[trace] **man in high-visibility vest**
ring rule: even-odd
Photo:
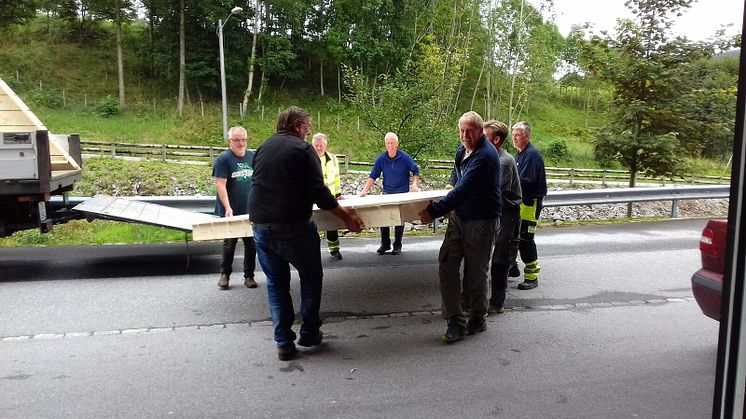
[[[327,151],[328,143],[328,137],[322,133],[316,133],[312,139],[312,145],[320,160],[324,182],[334,196],[338,200],[343,199],[340,184],[340,171],[338,159],[335,155]],[[340,260],[342,259],[340,248],[339,234],[337,230],[327,230],[325,234],[330,255],[333,259]]]
[[[543,207],[543,199],[547,193],[547,188],[545,166],[542,155],[531,143],[531,124],[522,121],[515,124],[512,128],[512,141],[518,152],[515,159],[518,170],[522,194],[522,201],[520,205],[520,219],[519,250],[520,256],[525,265],[524,272],[524,281],[517,288],[523,290],[533,289],[538,286],[538,276],[540,269],[538,262],[538,255],[534,238],[540,213]]]

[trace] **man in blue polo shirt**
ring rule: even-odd
[[[378,177],[383,173],[383,194],[405,193],[410,191],[409,178],[412,173],[412,181],[411,192],[419,192],[419,168],[412,158],[405,152],[398,149],[399,142],[398,137],[394,132],[388,132],[384,138],[386,151],[377,157],[372,170],[360,194],[363,197],[367,195]],[[378,255],[382,255],[391,249],[390,232],[390,227],[381,227],[381,245],[377,251]],[[397,255],[401,253],[404,226],[395,226],[395,235],[392,254]]]

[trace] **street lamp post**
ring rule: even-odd
[[[244,10],[240,7],[236,6],[231,11],[227,18],[225,19],[225,23],[221,20],[218,21],[219,54],[220,62],[221,87],[222,101],[222,123],[224,138],[228,138],[227,108],[226,84],[225,79],[224,49],[223,32],[223,28],[229,19],[234,14],[240,13]]]

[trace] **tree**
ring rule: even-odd
[[[688,93],[682,98],[681,112],[688,122],[678,129],[678,135],[681,146],[690,155],[697,157],[728,159],[731,155],[734,136],[734,127],[738,73],[738,57],[723,55],[698,60],[691,66],[682,84],[687,86],[684,90]]]
[[[256,50],[259,28],[260,6],[260,0],[255,0],[253,23],[254,23],[253,28],[251,50],[248,65],[248,84],[244,94],[242,105],[245,110],[247,107],[253,91],[254,75],[256,60]]]
[[[32,0],[0,0],[0,30],[7,28],[12,24],[23,23],[35,16],[36,12],[37,2]]]
[[[690,6],[693,0],[629,0],[624,4],[633,11],[637,24],[630,20],[619,20],[614,38],[607,35],[603,38],[596,36],[582,45],[587,71],[612,85],[614,109],[609,123],[594,139],[596,154],[600,159],[616,159],[630,170],[629,186],[634,187],[639,172],[654,176],[671,174],[682,169],[682,159],[676,129],[684,124],[679,113],[679,99],[682,95],[681,78],[687,66],[694,60],[704,55],[704,51],[683,39],[669,40],[668,34],[672,21],[671,16]]]
[[[491,7],[488,14],[488,21],[494,41],[494,46],[491,52],[491,60],[494,64],[494,73],[491,70],[489,92],[497,98],[487,98],[490,102],[497,100],[497,111],[491,111],[491,103],[488,114],[499,114],[499,106],[500,98],[507,97],[505,111],[509,125],[520,118],[534,90],[540,90],[541,84],[552,82],[552,77],[560,61],[563,48],[562,38],[554,24],[543,21],[541,10],[552,6],[550,0],[538,2],[538,9],[525,0],[501,0],[496,7]]]
[[[123,51],[122,30],[122,24],[131,19],[134,13],[134,7],[131,0],[88,0],[88,7],[93,17],[101,19],[109,19],[113,22],[115,30],[116,49],[119,101],[119,107],[123,109],[126,105],[125,98]]]
[[[179,115],[182,115],[186,88],[186,40],[185,11],[185,5],[184,0],[179,0],[179,76],[178,97],[177,108]]]
[[[356,109],[362,116],[367,125],[379,133],[378,141],[388,131],[397,132],[402,142],[402,147],[409,153],[415,156],[433,151],[440,154],[443,150],[455,150],[456,143],[453,142],[454,122],[451,117],[451,104],[456,100],[460,71],[459,66],[446,66],[447,52],[436,43],[433,36],[427,35],[416,47],[412,55],[412,59],[407,67],[390,75],[380,75],[374,84],[358,69],[354,70],[347,67],[345,73],[345,80],[350,91],[348,98]]]

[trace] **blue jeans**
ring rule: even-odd
[[[291,330],[295,319],[295,313],[290,292],[290,263],[296,268],[300,276],[301,298],[300,312],[303,322],[300,329],[300,337],[311,338],[316,336],[322,323],[319,315],[321,298],[323,273],[321,261],[320,238],[315,224],[311,221],[307,223],[290,225],[276,224],[258,224],[253,227],[254,238],[259,262],[267,278],[268,300],[274,328],[274,338],[278,347],[292,345],[297,335]]]

